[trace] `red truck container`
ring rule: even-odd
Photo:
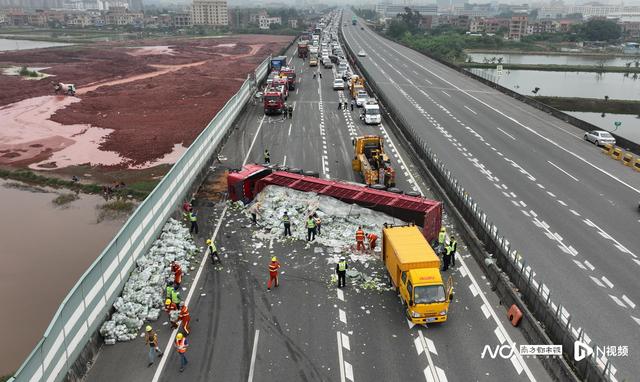
[[[271,87],[267,88],[263,93],[263,98],[264,114],[280,114],[284,111],[285,105],[285,100],[284,95],[282,90],[283,86],[276,87],[278,88]]]
[[[286,76],[282,77],[279,75],[275,77],[274,76],[271,85],[271,87],[281,89],[282,92],[285,100],[289,99],[288,98],[289,92],[289,81],[287,77]]]
[[[228,173],[227,180],[230,200],[248,203],[263,189],[270,184],[294,189],[305,192],[313,192],[323,195],[333,197],[347,203],[360,205],[367,208],[382,212],[407,222],[411,222],[423,228],[421,230],[426,239],[431,242],[436,238],[441,226],[442,212],[442,202],[431,200],[425,198],[405,195],[369,188],[358,184],[333,180],[328,180],[282,171],[276,171],[260,165],[246,165],[243,169]]]
[[[305,58],[307,57],[309,52],[308,41],[305,40],[304,42],[299,42],[297,46],[297,51],[299,59],[300,58]]]
[[[287,77],[288,85],[288,89],[291,90],[295,90],[296,84],[296,77],[297,77],[294,69],[289,67],[283,67],[280,71],[280,76],[285,76]]]

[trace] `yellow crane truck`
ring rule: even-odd
[[[357,75],[354,75],[350,78],[349,83],[349,91],[353,99],[356,99],[359,92],[360,91],[365,91],[364,82],[364,78]]]
[[[445,322],[448,316],[450,302],[453,298],[453,280],[451,275],[445,285],[440,272],[440,260],[417,227],[413,225],[405,226],[394,226],[385,224],[383,231],[382,256],[392,284],[399,293],[403,305],[406,309],[406,317],[415,324],[423,324]]]
[[[391,162],[384,150],[384,140],[381,136],[373,135],[367,135],[352,139],[354,147],[354,158],[352,161],[352,166],[353,170],[362,174],[365,183],[370,186],[376,184],[381,184],[388,188],[395,187],[395,172],[391,166]]]

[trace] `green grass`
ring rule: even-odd
[[[52,201],[53,204],[57,206],[63,206],[76,200],[80,198],[79,197],[78,194],[72,193],[65,193],[59,195],[55,198]]]
[[[121,216],[125,216],[132,212],[136,208],[137,204],[131,201],[124,199],[116,199],[103,204],[98,207],[99,212],[98,216],[97,221],[100,222],[108,218],[110,219],[114,219]]]
[[[128,185],[128,188],[137,192],[149,194],[156,187],[160,180],[148,180],[144,181],[139,181]]]
[[[39,77],[40,75],[37,71],[33,71],[29,70],[26,66],[22,66],[19,72],[19,73],[21,76],[30,77]]]

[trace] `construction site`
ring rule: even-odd
[[[134,174],[142,170],[175,162],[229,98],[236,92],[251,70],[266,56],[279,51],[291,40],[292,36],[245,35],[214,38],[173,38],[162,40],[144,40],[22,51],[4,52],[0,57],[0,67],[5,68],[0,78],[4,91],[0,95],[0,117],[3,121],[3,128],[0,132],[0,165],[74,175],[89,173],[97,180],[110,172]],[[35,80],[19,75],[15,69],[25,67],[40,74]],[[57,83],[72,84],[73,93],[53,91]]]

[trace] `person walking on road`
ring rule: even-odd
[[[322,222],[320,218],[316,213],[313,214],[313,219],[315,223],[316,227],[316,232],[319,237],[321,234],[321,224]]]
[[[450,257],[451,262],[451,266],[454,267],[455,265],[455,256],[457,249],[457,242],[454,237],[453,235],[451,236],[450,237],[449,244],[448,246],[450,250],[450,254],[451,258]]]
[[[375,233],[368,233],[366,236],[368,241],[370,250],[373,252],[376,246],[377,236]]]
[[[180,264],[176,261],[172,261],[171,264],[171,270],[174,274],[174,280],[175,288],[173,289],[178,289],[180,286],[182,280],[182,276],[183,272]]]
[[[290,219],[286,210],[283,215],[282,220],[284,227],[284,236],[291,236],[290,223]]]
[[[338,110],[341,110],[342,108],[342,103],[340,100],[338,103]]]
[[[211,239],[207,239],[206,243],[210,252],[212,264],[213,263],[215,264],[216,260],[219,264],[221,262],[220,258],[218,255],[217,248],[215,244]]]
[[[313,79],[316,79],[316,73],[313,73]]]
[[[322,79],[322,72],[317,73],[319,74],[319,78]]]
[[[311,241],[315,240],[316,230],[316,224],[314,218],[313,220],[313,216],[309,216],[306,223],[308,231],[307,237],[307,241]]]
[[[336,268],[336,272],[338,279],[338,288],[341,288],[345,286],[346,282],[346,270],[348,269],[348,265],[344,256],[343,255],[338,263],[337,262]]]
[[[268,267],[269,272],[268,291],[270,291],[272,283],[274,283],[275,287],[279,286],[278,274],[280,267],[280,263],[278,262],[276,256],[272,257],[271,262]]]
[[[445,248],[445,252],[446,251],[443,258],[443,266],[442,271],[447,271],[450,265],[451,259],[451,253],[452,247],[451,247],[447,245]]]
[[[291,105],[288,106],[288,111],[289,119],[292,119],[293,113],[293,106]]]
[[[149,360],[148,367],[152,366],[154,362],[156,354],[160,358],[163,354],[158,345],[158,339],[157,335],[150,325],[147,325],[145,329],[145,344],[149,346],[148,358]]]
[[[190,314],[188,308],[184,302],[180,302],[180,309],[178,315],[178,321],[182,321],[182,326],[186,334],[189,335],[190,333]]]
[[[348,103],[345,99],[344,104],[344,110],[347,110],[348,104]]]
[[[363,231],[361,226],[359,226],[355,236],[356,240],[357,246],[356,250],[362,251],[366,250],[365,249],[364,241],[365,237],[364,231]]]
[[[188,217],[191,224],[190,229],[190,233],[191,233],[195,232],[196,236],[198,233],[197,214],[192,211],[191,210],[188,214]]]
[[[265,149],[264,152],[264,163],[269,164],[270,164],[270,154],[268,149]]]
[[[182,333],[178,333],[176,337],[175,343],[174,345],[178,354],[180,358],[180,367],[179,372],[183,372],[186,365],[187,365],[188,361],[185,354],[189,345],[187,340]]]
[[[355,100],[352,99],[351,102],[351,111],[352,111],[354,110]]]

